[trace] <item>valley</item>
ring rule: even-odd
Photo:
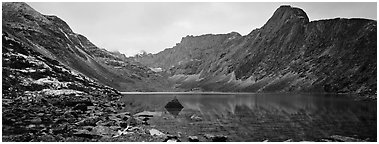
[[[376,134],[371,127],[376,126],[376,90],[377,24],[376,20],[356,18],[340,18],[311,21],[302,9],[285,5],[279,7],[261,28],[256,28],[245,36],[235,32],[224,34],[207,34],[196,36],[190,35],[183,37],[179,43],[156,54],[144,53],[129,58],[118,51],[109,51],[105,48],[98,47],[83,35],[74,32],[66,22],[54,15],[43,15],[25,3],[13,2],[2,2],[2,141],[13,142],[33,142],[136,141],[156,142],[161,141],[322,141],[376,141]],[[163,107],[173,99],[183,105],[173,118]],[[330,130],[330,124],[341,126],[336,130]],[[282,136],[276,137],[275,130],[281,130]],[[192,130],[186,129],[191,125],[196,127]],[[245,131],[235,131],[236,126]],[[292,124],[289,129],[284,124]],[[317,129],[317,123],[323,126]],[[315,128],[308,127],[308,123]],[[352,114],[350,117],[344,113]],[[349,127],[352,122],[354,126]]]

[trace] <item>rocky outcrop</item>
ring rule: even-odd
[[[98,115],[102,107],[97,106],[103,103],[113,103],[121,97],[118,91],[112,88],[97,84],[96,82],[81,74],[72,71],[57,61],[49,58],[31,49],[25,45],[17,38],[7,33],[3,32],[2,37],[3,44],[2,45],[2,65],[2,79],[2,96],[3,141],[64,141],[72,135],[77,127],[76,123],[90,115]],[[118,104],[120,109],[122,104]],[[96,105],[97,110],[93,110]]]
[[[377,22],[373,20],[355,18],[351,19],[340,18],[308,22],[309,18],[303,10],[288,6],[280,6],[273,15],[263,27],[254,30],[247,35],[242,36],[235,32],[227,34],[192,36],[184,37],[180,43],[173,47],[156,54],[134,59],[151,67],[159,67],[170,73],[173,81],[177,82],[177,87],[189,90],[194,89],[200,89],[206,91],[233,91],[256,92],[287,92],[291,91],[314,92],[349,93],[371,96],[376,94],[376,28]]]

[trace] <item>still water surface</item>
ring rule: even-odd
[[[376,141],[377,117],[377,107],[376,101],[356,101],[350,96],[346,95],[324,94],[208,94],[190,93],[182,94],[124,94],[123,101],[134,107],[137,112],[143,110],[161,112],[161,121],[152,122],[165,129],[180,131],[193,135],[198,135],[207,133],[227,135],[231,141],[262,141],[267,139],[271,141],[281,141],[291,139],[298,141],[317,141],[335,135],[340,135],[369,140],[370,141]],[[177,116],[171,114],[164,108],[167,103],[175,98],[176,97],[184,107]]]

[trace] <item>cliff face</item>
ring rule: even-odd
[[[3,17],[2,22],[3,34],[9,34],[18,39],[22,44],[47,57],[56,60],[70,69],[82,74],[101,83],[115,88],[121,91],[154,91],[161,88],[152,83],[146,84],[145,81],[154,81],[154,79],[162,79],[161,75],[155,73],[148,68],[135,62],[127,61],[124,56],[117,53],[107,51],[99,48],[88,40],[85,36],[74,33],[70,28],[67,23],[56,16],[43,15],[36,11],[25,3],[2,3],[2,13]]]
[[[376,93],[376,21],[364,19],[344,19],[338,18],[334,19],[314,21],[310,22],[304,11],[300,9],[287,6],[282,6],[275,11],[273,15],[263,27],[254,30],[246,36],[242,36],[237,33],[214,35],[190,36],[183,38],[181,42],[172,48],[163,51],[157,54],[135,59],[135,60],[152,67],[161,67],[172,74],[171,78],[179,84],[181,88],[189,89],[198,89],[208,91],[234,91],[257,92],[277,92],[302,91],[344,93],[356,93],[372,95]]]

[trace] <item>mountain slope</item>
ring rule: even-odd
[[[273,15],[263,27],[254,30],[246,36],[242,36],[235,32],[227,34],[192,36],[184,37],[181,42],[172,48],[163,51],[157,54],[135,58],[135,60],[152,67],[161,67],[172,74],[171,79],[179,84],[179,87],[191,90],[218,91],[272,92],[304,91],[342,93],[356,93],[368,95],[376,94],[376,21],[364,19],[343,19],[339,18],[309,22],[309,18],[303,10],[288,6],[280,6]]]
[[[2,23],[3,33],[8,33],[18,38],[23,43],[34,50],[52,59],[55,59],[75,71],[83,74],[101,83],[112,87],[122,91],[154,91],[162,88],[158,84],[154,84],[154,79],[162,79],[161,75],[155,73],[148,68],[139,64],[139,63],[128,61],[120,54],[109,52],[96,46],[85,37],[72,31],[66,22],[55,16],[43,15],[36,11],[25,3],[2,3],[3,15]],[[145,81],[153,81],[150,83],[145,83]]]
[[[21,142],[34,142],[41,141],[48,142],[71,141],[135,141],[158,140],[148,134],[139,134],[121,136],[120,132],[130,126],[140,127],[148,122],[128,112],[134,106],[133,102],[126,103],[119,101],[122,95],[115,89],[110,86],[123,90],[133,91],[138,90],[149,91],[159,89],[163,87],[155,83],[163,84],[163,76],[138,63],[129,61],[121,53],[111,52],[98,48],[83,36],[72,32],[68,25],[58,17],[42,15],[24,3],[2,3],[3,12],[2,39],[2,141]],[[130,140],[129,136],[135,138]]]
[[[2,37],[2,131],[2,141],[66,141],[66,138],[73,138],[74,129],[79,128],[76,123],[88,117],[87,114],[93,114],[100,111],[90,111],[82,115],[81,110],[85,110],[89,107],[95,105],[101,111],[106,109],[100,105],[107,104],[119,104],[118,108],[122,108],[121,103],[117,100],[122,96],[115,89],[101,85],[81,74],[72,71],[57,61],[49,58],[33,50],[16,37],[10,34],[2,32]]]

